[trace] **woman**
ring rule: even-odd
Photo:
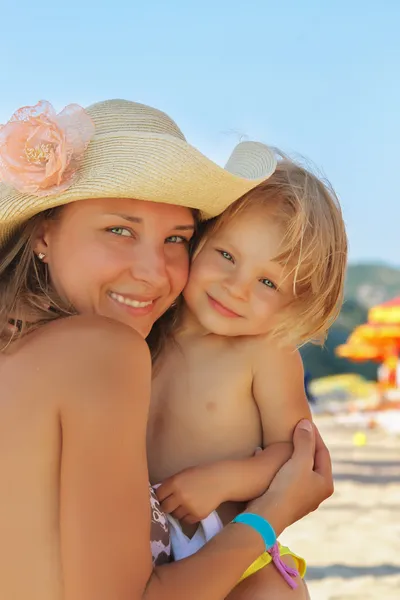
[[[187,144],[177,125],[161,112],[126,101],[110,101],[93,105],[87,112],[72,104],[58,116],[47,102],[20,111],[0,131],[0,253],[0,333],[2,344],[0,363],[2,390],[0,409],[0,475],[3,485],[0,519],[0,594],[1,598],[55,600],[186,598],[216,600],[227,596],[245,569],[265,549],[265,539],[248,524],[231,524],[194,557],[178,563],[153,566],[149,540],[163,544],[163,520],[149,494],[145,442],[151,378],[151,359],[144,338],[183,289],[188,275],[188,248],[195,224],[194,208],[212,217],[261,180],[242,177],[254,166],[265,177],[275,169],[272,154],[245,158],[236,151],[230,162],[235,176],[219,168]],[[318,435],[309,430],[307,421],[296,429],[294,455],[276,477],[267,493],[250,505],[249,510],[269,522],[277,534],[313,509],[332,492],[329,455]],[[169,553],[167,540],[163,552],[157,552],[159,563]]]

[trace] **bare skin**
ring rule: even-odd
[[[153,482],[159,483],[185,469],[214,462],[252,457],[257,447],[287,444],[286,452],[278,451],[271,479],[276,471],[291,455],[290,443],[295,425],[302,418],[310,418],[310,413],[304,391],[302,363],[298,352],[291,348],[283,348],[268,334],[277,316],[292,301],[292,284],[284,269],[275,259],[279,252],[283,231],[268,211],[257,209],[241,214],[208,238],[194,257],[188,283],[184,291],[185,305],[179,328],[156,367],[153,383],[148,442],[150,476]],[[255,496],[263,491],[255,489]]]
[[[282,585],[282,578],[278,571],[274,568],[266,567],[240,583],[228,596],[226,600],[308,600],[309,597],[307,589],[300,577],[296,577],[296,582],[298,587],[294,590],[287,586]],[[282,560],[292,568],[296,567],[293,557],[285,556]]]
[[[276,473],[291,455],[293,430],[299,420],[309,416],[309,407],[303,391],[303,371],[300,356],[292,349],[281,350],[255,335],[245,342],[241,339],[205,336],[194,343],[191,338],[178,338],[179,346],[171,344],[161,369],[157,372],[153,382],[148,435],[148,452],[149,468],[153,483],[165,481],[159,492],[163,509],[181,520],[185,533],[190,536],[196,531],[196,522],[217,508],[222,521],[225,525],[244,508],[243,502],[258,496],[266,489]],[[308,597],[306,587],[299,578],[297,590],[291,590],[271,564],[240,584],[232,594],[232,600],[283,599],[301,600]],[[267,450],[253,458],[255,448],[266,446]],[[170,377],[168,373],[179,373],[179,377]]]
[[[22,600],[29,598],[44,600],[167,600],[186,600],[189,586],[192,600],[220,600],[228,595],[247,566],[262,552],[263,544],[259,535],[244,525],[229,525],[193,558],[153,569],[150,545],[150,506],[146,449],[146,427],[150,400],[151,360],[144,339],[155,320],[166,310],[185,282],[188,265],[187,244],[182,243],[182,235],[194,229],[190,210],[121,199],[103,199],[72,204],[54,218],[44,222],[33,249],[42,255],[61,297],[74,298],[81,316],[51,322],[10,345],[0,353],[1,396],[0,401],[0,479],[3,483],[0,555],[0,597]],[[312,510],[331,493],[332,480],[329,454],[319,438],[299,426],[294,435],[294,454],[276,476],[267,492],[248,507],[270,521],[277,533]]]
[[[64,598],[91,598],[95,589],[99,598],[105,597],[102,586],[111,584],[103,580],[101,565],[108,558],[95,540],[105,539],[115,553],[113,575],[119,590],[131,584],[118,564],[125,551],[137,552],[135,537],[125,534],[126,528],[139,531],[139,537],[149,536],[149,519],[137,524],[132,512],[131,522],[121,522],[121,514],[128,516],[124,506],[131,501],[147,516],[149,505],[143,435],[135,424],[135,418],[144,421],[147,413],[146,401],[141,408],[141,399],[149,394],[150,358],[143,351],[144,342],[134,331],[116,323],[98,321],[95,317],[85,321],[77,317],[52,324],[28,336],[1,358],[2,396],[0,406],[0,435],[3,450],[0,459],[0,474],[7,493],[3,494],[0,524],[2,535],[0,566],[0,594],[2,598],[54,600]],[[115,481],[129,465],[134,470],[136,480],[127,478],[125,497],[119,496]],[[106,369],[110,363],[115,369],[108,375],[108,385],[114,380],[114,394],[110,396],[111,389],[103,386],[98,368]],[[104,343],[107,339],[119,345],[122,357],[120,366],[112,359],[113,349]],[[83,585],[82,568],[96,574],[88,585]],[[107,436],[107,457],[102,450],[103,435]],[[133,378],[123,377],[129,362]],[[134,376],[139,370],[149,376],[139,378]],[[128,404],[125,389],[130,391],[132,400]],[[152,560],[149,554],[145,559],[150,570]],[[126,429],[121,428],[123,415],[126,419]],[[137,456],[142,458],[143,466],[139,469]],[[104,477],[98,476],[99,470],[104,471]],[[91,540],[89,549],[84,539]],[[109,493],[114,487],[116,495]]]
[[[194,341],[183,336],[168,348],[161,369],[157,370],[153,381],[148,433],[148,448],[149,466],[152,483],[162,482],[191,467],[210,465],[204,472],[204,478],[209,478],[214,468],[212,463],[223,461],[222,468],[215,469],[215,485],[205,488],[205,497],[190,498],[193,502],[193,512],[204,518],[211,507],[215,508],[225,500],[246,501],[262,493],[265,477],[260,482],[260,468],[264,474],[269,467],[271,480],[279,468],[291,455],[291,443],[294,427],[300,419],[310,417],[308,404],[304,394],[302,364],[298,352],[291,349],[279,349],[257,335],[246,339],[205,336]],[[223,507],[220,512],[223,522],[228,522],[237,511],[237,507]],[[267,455],[252,458],[257,447],[270,447]],[[249,472],[247,459],[259,463],[259,467]],[[180,475],[174,478],[178,493]],[[197,469],[193,478],[198,480],[201,475]],[[191,483],[185,480],[185,493]],[[199,504],[207,502],[204,512]],[[201,478],[197,486],[204,488]],[[236,459],[245,459],[244,465]],[[171,372],[180,376],[170,377]],[[238,468],[242,472],[238,478]]]
[[[292,284],[281,265],[276,261],[283,233],[281,227],[268,210],[256,208],[240,214],[207,238],[194,258],[189,280],[184,293],[186,304],[174,339],[165,350],[155,370],[148,430],[148,450],[150,475],[153,483],[163,483],[157,492],[163,510],[181,521],[185,534],[194,535],[198,522],[217,509],[224,525],[243,509],[242,504],[263,493],[292,452],[291,442],[295,425],[303,418],[310,418],[309,406],[304,391],[304,376],[301,358],[295,349],[280,346],[268,333],[280,312],[289,306],[292,299]],[[244,600],[250,600],[257,591],[268,597],[284,598],[287,590],[281,578],[278,582],[283,591],[278,595],[276,572],[271,566],[251,581],[252,592],[246,592],[250,585],[244,582],[238,589]],[[302,582],[293,598],[303,598],[305,591]],[[264,451],[254,456],[257,447]]]
[[[5,483],[0,514],[2,533],[0,563],[0,597],[21,600],[32,598],[44,600],[106,600],[116,598],[133,600],[184,599],[189,585],[193,588],[192,600],[225,598],[240,574],[262,551],[262,539],[247,526],[229,526],[197,555],[179,563],[158,568],[152,575],[148,481],[146,458],[146,424],[150,393],[151,369],[150,358],[144,342],[134,331],[121,324],[95,317],[74,317],[53,323],[30,335],[1,357],[0,368],[3,392],[0,407],[2,450],[0,464],[0,477]],[[269,519],[278,532],[316,506],[331,492],[329,455],[321,441],[317,450],[321,464],[313,471],[314,444],[311,434],[299,430],[293,457],[274,481],[266,496],[256,501],[251,509]],[[306,498],[300,495],[294,511],[293,502],[284,501],[307,482]]]

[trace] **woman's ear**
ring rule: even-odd
[[[32,243],[32,248],[37,257],[43,262],[47,262],[50,247],[49,242],[49,232],[51,221],[47,220],[43,220],[43,222],[39,226],[36,233]]]

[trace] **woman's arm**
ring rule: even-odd
[[[240,576],[248,566],[264,549],[260,535],[243,524],[231,524],[192,558],[152,570],[150,547],[150,506],[145,443],[147,414],[150,392],[150,359],[146,345],[135,333],[121,325],[97,319],[86,319],[77,317],[55,326],[57,347],[62,349],[48,366],[49,386],[47,393],[57,394],[62,435],[60,513],[61,529],[61,553],[66,600],[186,600],[189,592],[191,600],[221,600],[232,590]],[[306,471],[294,461],[295,469],[288,477],[281,473],[272,492],[257,500],[254,510],[269,520],[278,534],[293,520],[293,512],[308,512],[329,494],[329,474],[325,471],[325,487],[320,481],[317,487],[310,478],[310,452],[308,448]],[[301,487],[306,488],[299,501],[292,497],[299,483],[295,472],[302,473]]]
[[[53,381],[60,400],[60,422],[62,441],[60,480],[60,517],[62,566],[66,600],[132,600],[141,599],[152,571],[150,544],[150,506],[145,439],[151,380],[151,361],[146,343],[132,330],[120,324],[105,320],[76,317],[60,326],[57,342],[64,355],[58,368],[52,368]]]
[[[241,525],[231,526],[218,541],[211,544],[195,557],[178,565],[171,564],[153,573],[150,546],[150,504],[145,441],[151,377],[150,356],[145,342],[127,328],[107,321],[76,318],[57,327],[55,338],[59,349],[56,364],[49,364],[51,375],[48,393],[58,395],[62,441],[60,487],[61,556],[66,600],[160,600],[176,600],[187,597],[187,589],[194,600],[223,598],[234,586],[243,571],[263,550],[262,540],[257,533]],[[281,513],[271,506],[271,519],[277,528],[281,528]]]
[[[260,541],[258,534],[244,525],[230,524],[219,534],[209,542],[195,555],[184,560],[157,568],[145,595],[145,600],[157,600],[161,598],[169,600],[205,600],[219,600],[225,598],[246,569],[265,549]],[[247,511],[261,515],[271,523],[278,535],[289,525],[305,516],[317,508],[319,504],[333,493],[332,471],[329,453],[318,432],[309,421],[301,421],[295,429],[293,438],[294,448],[292,456],[279,471],[271,483],[269,490],[262,496],[249,504]]]
[[[165,565],[156,568],[144,596],[144,600],[189,600],[222,600],[230,593],[248,567],[266,550],[260,535],[249,527],[241,524],[229,524],[222,531],[195,554],[189,558]],[[264,502],[263,515],[275,528],[277,534],[281,532],[286,525],[283,513],[274,503]]]
[[[218,461],[210,464],[189,468],[166,479],[157,490],[157,495],[163,512],[171,514],[177,519],[190,524],[196,523],[204,519],[226,501],[247,502],[261,495],[268,487],[277,472],[291,456],[293,451],[293,443],[283,442],[274,444],[248,458]]]

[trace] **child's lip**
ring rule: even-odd
[[[212,297],[211,295],[207,294],[209,301],[213,307],[214,308],[219,312],[225,316],[232,317],[241,317],[241,315],[239,314],[227,307],[219,301]]]

